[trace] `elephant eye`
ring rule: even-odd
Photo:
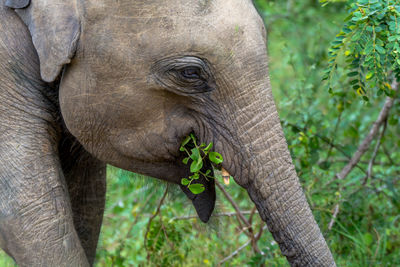
[[[201,70],[199,68],[195,67],[189,67],[180,71],[181,76],[187,79],[201,79]]]
[[[183,95],[191,95],[204,93],[213,91],[216,87],[215,81],[209,64],[206,60],[197,57],[189,56],[185,56],[181,57],[169,57],[155,62],[151,69],[152,74],[158,84],[162,85],[167,90]]]

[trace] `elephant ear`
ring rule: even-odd
[[[77,42],[80,35],[80,22],[76,4],[76,1],[68,0],[7,0],[5,5],[11,8],[15,8],[17,13],[28,27],[31,34],[33,43],[37,51],[40,62],[40,70],[42,79],[47,82],[52,82],[57,78],[61,71],[62,67],[70,62],[76,50]]]
[[[30,0],[7,0],[5,4],[8,7],[17,9],[21,8],[25,8],[30,4]]]

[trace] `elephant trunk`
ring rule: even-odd
[[[282,131],[279,129],[280,134],[268,135],[271,136],[266,142],[272,144],[263,154],[253,160],[249,165],[249,182],[245,187],[256,206],[262,219],[267,223],[268,228],[279,245],[283,255],[285,255],[292,266],[335,266],[334,260],[315,220],[303,192],[293,165],[290,156]],[[275,128],[276,131],[280,125]]]
[[[240,113],[230,117],[229,127],[234,127],[236,139],[231,152],[235,155],[230,162],[226,162],[223,167],[234,176],[236,182],[247,190],[250,197],[255,204],[263,221],[265,221],[271,233],[292,266],[335,266],[335,262],[315,220],[303,192],[292,161],[269,86],[269,81],[264,81],[262,86],[255,86],[258,92],[250,91],[249,96],[250,100],[243,95],[234,105],[241,107]],[[226,146],[224,152],[228,152]]]

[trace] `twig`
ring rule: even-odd
[[[229,260],[235,256],[243,249],[249,245],[252,241],[250,238],[246,243],[241,246],[228,256],[219,262],[219,266],[220,265],[224,263]]]
[[[341,148],[328,138],[317,133],[313,133],[313,135],[321,140],[331,147],[335,148],[338,151],[344,155],[344,156],[349,159],[346,162],[349,160],[350,160],[350,156]],[[296,128],[296,129],[305,133],[306,133],[308,129],[299,126],[291,123],[286,123],[286,125]],[[367,173],[362,167],[357,164],[356,167],[360,169],[362,172]],[[328,183],[326,186],[333,182],[328,182]]]
[[[167,184],[166,188],[162,197],[160,200],[155,213],[151,216],[147,225],[147,226],[144,239],[144,247],[146,248],[147,241],[147,237],[150,229],[151,224],[155,217],[160,213],[161,207],[167,195],[169,187],[169,184]]]
[[[341,111],[338,117],[338,119],[335,126],[334,131],[334,136],[331,142],[333,144],[335,141],[335,139],[337,135],[338,131],[342,116],[343,112],[344,111]],[[327,154],[325,161],[328,161],[331,155],[332,149],[335,147],[332,145],[331,144]]]
[[[226,212],[224,213],[218,213],[211,215],[214,217],[232,217],[237,215],[237,212]],[[176,220],[183,220],[194,219],[198,219],[198,216],[196,215],[189,215],[191,216],[186,216],[176,217],[172,218],[171,221]],[[251,215],[254,213],[258,213],[258,211],[252,212],[254,211],[242,211],[240,212],[244,215]]]
[[[228,256],[221,260],[218,264],[218,266],[219,266],[224,263],[236,256],[239,252],[249,245],[252,241],[250,238],[248,241],[233,252]],[[265,225],[262,227],[261,228],[259,233],[261,233],[260,235],[260,237],[262,233],[266,228],[267,230],[267,226]]]
[[[360,145],[346,166],[336,175],[336,179],[342,180],[346,178],[347,176],[358,163],[363,155],[369,148],[372,142],[379,130],[382,124],[387,120],[390,110],[392,107],[395,99],[391,97],[387,97],[378,117],[376,121],[374,122],[370,131],[366,137]],[[329,224],[328,229],[331,230],[339,212],[339,204],[341,200],[341,195],[340,193],[341,189],[339,186],[339,200],[334,209],[333,215]],[[396,80],[394,80],[391,86],[393,90],[397,90],[398,84]]]
[[[243,225],[238,213],[236,213],[237,223],[238,221],[239,226],[236,227],[236,228],[239,232],[239,234],[243,233],[249,237],[251,238],[252,233],[247,230],[251,227]]]
[[[251,239],[252,247],[254,251],[255,252],[259,254],[263,254],[262,253],[257,244],[257,242],[255,239],[254,232],[252,226],[249,222],[244,216],[236,202],[233,199],[230,195],[224,188],[216,179],[215,182],[217,186],[222,192],[227,199],[231,204],[236,211],[238,215],[238,216],[243,222],[247,228],[248,230],[249,235]]]
[[[356,165],[359,161],[361,157],[369,148],[371,143],[378,132],[380,127],[386,120],[389,114],[391,107],[393,106],[394,98],[387,97],[384,105],[377,119],[374,123],[370,131],[366,137],[360,145],[349,162],[341,171],[341,172],[336,175],[337,179],[341,180],[347,177],[347,176]],[[391,88],[397,88],[397,83],[393,83],[396,85]]]
[[[330,160],[330,163],[348,163],[349,159],[344,158],[340,158],[338,159]],[[379,162],[375,161],[374,162],[375,165],[386,166],[391,166],[395,165],[395,163],[387,162],[377,161]],[[369,163],[369,161],[361,160],[360,159],[359,163],[368,165]],[[382,149],[383,148],[383,144],[381,144]]]
[[[330,139],[317,133],[313,133],[313,135],[317,137],[324,142],[330,146],[334,148],[343,154],[345,157],[350,158],[348,154],[342,149],[337,145],[333,143]],[[295,124],[290,123],[286,123],[286,125],[296,128],[298,131],[302,131],[302,132],[306,133],[308,129],[304,127],[301,127]]]
[[[251,227],[250,223],[247,220],[244,216],[242,212],[237,204],[230,195],[219,182],[215,180],[215,182],[218,188],[219,188],[226,198],[231,204],[236,211],[236,212],[240,218],[247,227]]]
[[[252,221],[255,213],[259,213],[258,212],[255,205],[254,205],[251,211],[251,213],[249,219],[249,223],[252,224]]]
[[[164,236],[167,241],[172,249],[173,251],[174,249],[174,244],[170,239],[167,234],[167,231],[164,224],[160,213],[160,220],[161,228],[164,234]]]
[[[374,262],[375,263],[379,249],[380,245],[381,238],[379,234],[375,228],[373,228],[374,231],[376,235],[378,240],[377,241],[377,245],[375,251],[374,256],[373,258],[370,266],[373,266]]]
[[[332,218],[330,222],[329,221],[328,229],[331,230],[335,221],[336,218],[339,212],[339,201],[335,206]]]
[[[256,242],[257,241],[261,238],[263,232],[266,228],[266,227],[263,222],[260,226],[260,229],[258,233],[255,238]]]
[[[377,143],[374,149],[373,154],[369,162],[368,167],[368,172],[363,184],[364,186],[367,182],[369,178],[370,179],[372,175],[372,170],[376,157],[386,130],[387,126],[387,116],[386,119],[383,124],[381,133],[377,141]]]

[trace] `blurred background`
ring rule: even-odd
[[[285,133],[303,187],[316,219],[331,249],[338,266],[400,266],[400,232],[399,221],[400,201],[399,178],[400,173],[399,156],[399,122],[400,104],[396,101],[383,127],[357,165],[343,180],[334,178],[348,162],[370,130],[385,102],[385,97],[371,96],[368,103],[348,88],[348,79],[339,66],[332,87],[341,88],[331,95],[322,79],[328,64],[328,48],[339,32],[348,13],[343,2],[337,1],[324,7],[316,0],[282,0],[276,1],[254,0],[267,25],[270,75],[274,94]],[[245,191],[232,181],[217,192],[217,206],[210,224],[203,224],[197,217],[192,205],[178,189],[156,180],[131,173],[108,166],[108,181],[107,206],[98,249],[96,266],[263,266],[288,266],[277,245],[259,218]],[[0,266],[14,266],[12,262],[4,253],[0,251]],[[238,215],[239,209],[245,220],[240,219]]]

